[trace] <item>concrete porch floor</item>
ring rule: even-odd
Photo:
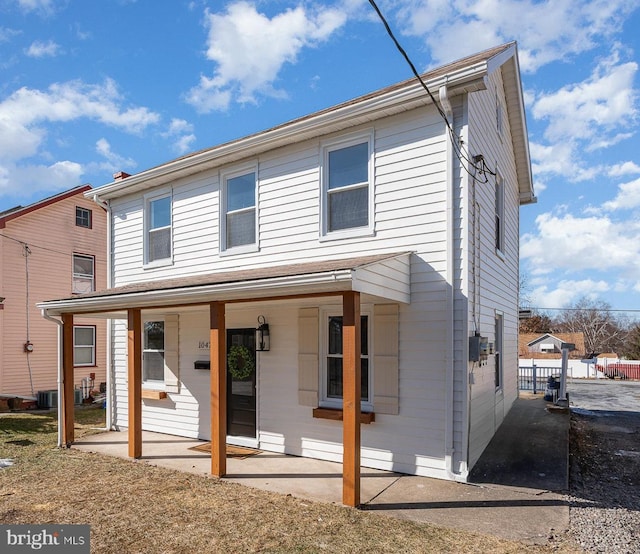
[[[567,530],[569,522],[569,507],[563,493],[566,488],[568,473],[568,415],[549,413],[542,397],[519,397],[505,421],[474,469],[477,479],[469,484],[361,468],[361,509],[393,517],[486,534],[533,544],[547,544],[550,536]],[[242,459],[228,457],[225,480],[256,488],[321,502],[342,504],[342,464],[267,452],[262,452]],[[210,454],[189,449],[202,441],[143,431],[142,462],[201,475],[210,475]],[[72,446],[77,449],[128,459],[127,432],[112,431],[85,437]],[[501,459],[501,453],[510,457],[496,466],[496,459]]]

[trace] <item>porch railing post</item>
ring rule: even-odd
[[[534,396],[537,392],[537,368],[535,363],[533,363],[532,366],[533,389],[533,391]]]
[[[141,309],[131,307],[128,311],[128,451],[129,457],[140,458],[142,454],[142,330]]]

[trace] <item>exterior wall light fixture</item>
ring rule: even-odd
[[[266,322],[264,316],[260,315],[258,318],[258,322],[259,326],[256,330],[256,351],[270,351],[270,337],[269,326]]]

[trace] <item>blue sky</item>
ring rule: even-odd
[[[138,172],[182,155],[250,134],[411,77],[410,69],[395,48],[367,0],[305,1],[102,0],[0,0],[0,212],[88,182],[96,187],[110,182],[115,171]],[[537,204],[521,208],[521,270],[532,307],[560,308],[585,295],[640,317],[640,164],[638,64],[640,0],[450,0],[378,0],[378,4],[417,68],[422,71],[504,42],[518,40]]]

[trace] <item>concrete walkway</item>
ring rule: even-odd
[[[389,516],[493,535],[504,538],[539,544],[545,544],[553,530],[561,532],[569,526],[569,509],[562,493],[567,487],[568,473],[568,413],[549,412],[541,394],[536,396],[523,394],[517,401],[471,474],[472,483],[466,484],[362,468],[361,509]],[[243,458],[228,457],[225,480],[264,490],[296,496],[316,501],[341,504],[342,494],[342,464],[265,452]],[[143,462],[163,467],[205,475],[210,473],[210,454],[188,449],[203,442],[163,434],[143,432]],[[73,448],[127,458],[127,432],[109,432],[86,437],[74,444]]]

